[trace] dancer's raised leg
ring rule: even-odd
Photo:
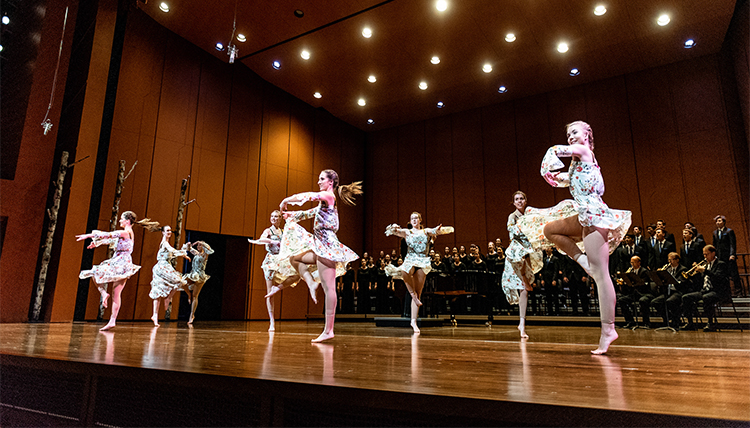
[[[316,304],[318,303],[316,293],[318,287],[318,283],[314,281],[308,270],[308,265],[316,263],[317,257],[312,251],[305,252],[307,253],[291,257],[290,262],[294,268],[299,274],[301,278],[305,281],[308,286],[312,300]],[[334,283],[335,281],[335,271],[334,273]]]
[[[337,302],[336,287],[336,266],[335,262],[321,258],[317,258],[317,263],[318,271],[325,294],[325,327],[323,332],[317,338],[312,340],[313,343],[317,343],[334,338],[334,330],[335,314]]]
[[[616,293],[610,277],[608,274],[609,254],[609,248],[607,240],[608,230],[593,227],[585,229],[584,243],[589,259],[591,266],[591,274],[596,284],[599,298],[601,319],[601,334],[598,349],[591,351],[594,354],[602,354],[606,353],[611,343],[615,341],[618,337],[614,327],[616,304]]]
[[[422,304],[417,293],[415,291],[416,287],[415,287],[417,280],[415,276],[420,269],[413,269],[415,270],[414,274],[406,273],[402,274],[402,279],[408,291],[412,298],[412,302],[416,304],[417,306],[421,306]]]
[[[121,293],[124,286],[126,282],[126,279],[124,279],[113,283],[112,304],[111,316],[109,322],[105,326],[100,329],[100,331],[106,331],[116,326],[116,320],[121,304]]]
[[[101,296],[101,303],[104,308],[108,308],[108,301],[110,296],[107,292],[107,288],[108,284],[104,284],[102,285],[98,285],[98,288],[100,292]]]
[[[583,236],[583,229],[580,224],[577,216],[572,216],[561,220],[557,220],[549,223],[544,227],[544,233],[547,238],[554,243],[557,248],[564,252],[583,267],[585,271],[590,273],[591,268],[586,254],[583,254],[573,238]],[[586,248],[588,253],[588,246]]]

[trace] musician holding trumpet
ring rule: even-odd
[[[730,290],[727,264],[716,257],[716,248],[712,245],[706,245],[703,249],[704,261],[693,266],[690,271],[684,273],[688,276],[694,275],[700,275],[701,290],[683,295],[683,314],[686,318],[688,322],[682,329],[694,329],[693,316],[697,311],[697,307],[698,301],[702,300],[704,311],[708,322],[703,331],[716,331],[716,318],[714,305],[718,302],[728,299],[731,295]]]
[[[688,270],[681,264],[681,256],[676,252],[672,252],[668,254],[668,264],[656,270],[661,271],[666,271],[674,278],[677,283],[676,285],[669,285],[669,290],[662,290],[661,294],[651,301],[651,306],[657,308],[657,313],[661,313],[665,325],[669,325],[676,330],[679,329],[680,310],[682,303],[683,295],[691,292],[691,281],[687,278],[685,274]]]
[[[617,302],[621,307],[621,311],[626,322],[625,328],[633,328],[637,326],[632,310],[633,303],[637,301],[641,304],[641,308],[643,308],[642,298],[647,297],[646,307],[654,297],[651,294],[651,281],[646,269],[641,266],[641,258],[638,256],[633,256],[630,261],[631,267],[624,273],[633,273],[642,279],[644,284],[640,289],[634,287],[630,287],[621,280],[617,280],[617,283],[620,288],[618,295]],[[648,318],[646,318],[644,323],[648,324]],[[641,313],[643,316],[643,309]]]

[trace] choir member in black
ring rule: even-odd
[[[633,287],[629,287],[624,283],[620,285],[620,291],[618,294],[617,302],[620,307],[626,322],[625,328],[632,328],[637,325],[634,318],[632,310],[632,306],[634,302],[639,301],[642,295],[650,292],[650,279],[646,269],[641,266],[641,258],[634,255],[631,259],[631,267],[626,273],[634,273],[642,279],[645,285],[640,288]],[[621,282],[617,281],[618,285]]]
[[[356,273],[350,261],[346,266],[347,272],[340,278],[341,286],[341,313],[348,314],[354,313],[354,288]],[[364,259],[360,262],[364,262]]]
[[[665,325],[669,324],[672,328],[679,329],[680,314],[680,310],[682,303],[682,296],[691,291],[690,286],[690,281],[681,274],[687,270],[680,262],[680,257],[675,251],[668,254],[669,265],[664,269],[660,269],[668,272],[676,281],[678,285],[670,285],[667,290],[661,290],[664,292],[651,301],[651,306],[655,308],[662,317]]]
[[[546,247],[543,259],[543,266],[537,275],[538,280],[544,289],[547,308],[546,315],[559,315],[560,306],[559,291],[559,273],[561,269],[561,264],[560,260],[554,253],[552,247]]]
[[[579,314],[578,307],[580,302],[581,311],[584,316],[589,316],[590,293],[591,289],[589,283],[589,277],[583,268],[570,257],[563,257],[562,262],[563,276],[562,281],[564,285],[566,284],[570,291],[572,314],[575,316]]]
[[[676,241],[674,235],[666,230],[666,223],[664,220],[660,219],[656,221],[657,230],[661,228],[664,232],[666,240],[676,245]]]
[[[697,272],[701,275],[702,281],[702,287],[701,291],[690,293],[683,296],[684,314],[688,320],[686,326],[687,330],[693,327],[692,318],[697,306],[699,300],[703,299],[703,308],[708,322],[703,331],[716,331],[716,318],[714,305],[719,302],[724,301],[731,298],[727,264],[716,257],[716,249],[713,245],[708,245],[703,248],[703,254],[706,261],[704,264],[699,264],[694,267]]]
[[[700,244],[701,248],[707,244],[705,240],[703,235],[699,233],[697,227],[691,222],[689,221],[684,223],[684,228],[689,229],[691,229],[693,233],[694,239]]]
[[[637,226],[633,226],[633,230],[634,244],[639,247],[641,247],[646,243],[647,239],[643,237],[642,229],[641,227],[636,225]]]
[[[666,239],[665,230],[657,228],[655,235],[656,241],[654,248],[655,267],[652,268],[657,269],[663,266],[668,263],[668,254],[676,250],[674,243]]]
[[[360,267],[357,273],[357,313],[362,314],[370,313],[370,301],[371,277],[374,270],[369,264],[368,261],[363,258],[360,263]]]
[[[736,257],[736,236],[734,231],[726,226],[726,217],[722,215],[717,215],[714,219],[717,228],[713,233],[712,243],[716,250],[717,258],[728,264],[728,273],[734,284],[735,296],[745,295],[743,286],[739,276]]]
[[[449,265],[451,274],[455,274],[457,272],[458,272],[466,270],[466,266],[461,260],[460,256],[456,253],[457,254],[453,254],[451,264]]]
[[[450,247],[446,246],[444,250],[444,252],[442,256],[442,261],[446,266],[450,264],[452,260],[452,256],[451,252]]]
[[[381,313],[390,313],[391,311],[388,307],[390,291],[391,291],[391,279],[386,272],[386,261],[390,261],[390,258],[387,254],[385,259],[378,268],[376,274],[376,285],[375,289],[376,297],[376,306],[379,311],[385,311]]]
[[[469,266],[472,262],[473,261],[471,256],[466,252],[465,246],[461,245],[459,249],[459,256],[461,261],[465,266]]]
[[[702,250],[706,243],[701,242],[696,239],[694,230],[686,227],[683,231],[683,242],[680,249],[681,264],[687,268],[692,267],[694,263],[700,262],[703,259]]]
[[[618,247],[610,258],[610,273],[614,275],[617,272],[625,272],[630,266],[630,259],[634,256],[638,256],[642,260],[647,260],[647,253],[643,248],[635,245],[634,235],[630,234],[626,234],[620,246]]]
[[[438,254],[435,254],[431,260],[432,270],[436,274],[445,274],[448,268],[446,264],[443,262],[443,258]]]
[[[474,255],[472,262],[470,265],[469,270],[471,270],[481,272],[487,272],[487,266],[486,262],[482,259],[481,255],[479,252],[475,252]]]
[[[656,244],[657,242],[655,234],[656,230],[656,226],[653,222],[646,227],[647,235],[643,238],[642,245],[645,248],[648,255],[648,259],[644,259],[644,265],[652,270],[655,270],[662,266],[656,266]]]
[[[491,240],[488,244],[488,251],[486,259],[487,268],[489,272],[497,272],[496,267],[497,262],[498,258],[498,254],[495,248],[495,244]]]

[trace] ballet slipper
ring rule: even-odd
[[[311,340],[312,343],[319,343],[333,338],[334,337],[334,333],[332,332],[328,333],[324,332],[315,339]]]
[[[266,298],[266,299],[271,297],[280,291],[281,291],[281,288],[277,286],[273,285],[271,288],[271,290],[263,297]]]
[[[585,271],[590,277],[591,273],[591,268],[586,254],[582,253],[574,257],[574,259]]]
[[[308,286],[311,298],[317,306],[318,302],[316,295],[317,289],[319,285],[315,282],[314,281],[312,286],[306,281],[306,282]],[[325,340],[327,339],[322,339]]]
[[[619,337],[615,329],[614,323],[609,323],[601,322],[601,334],[599,343],[599,347],[595,350],[592,350],[591,353],[595,355],[601,355],[607,352],[608,349],[612,342],[613,342]]]
[[[417,321],[415,320],[411,320],[410,324],[413,329],[414,333],[418,333],[417,334],[421,333],[421,332],[417,324]]]
[[[525,317],[520,317],[519,323],[518,327],[517,327],[520,333],[520,337],[523,339],[527,339],[530,337],[526,334],[525,329]]]

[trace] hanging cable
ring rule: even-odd
[[[53,104],[56,87],[57,78],[60,64],[64,38],[67,21],[69,7],[66,7],[63,26],[59,49],[57,63],[54,75],[51,93],[50,100],[46,114],[44,119],[41,124],[44,130],[44,135],[47,135],[50,130],[52,129],[53,125],[49,117],[50,112]]]

